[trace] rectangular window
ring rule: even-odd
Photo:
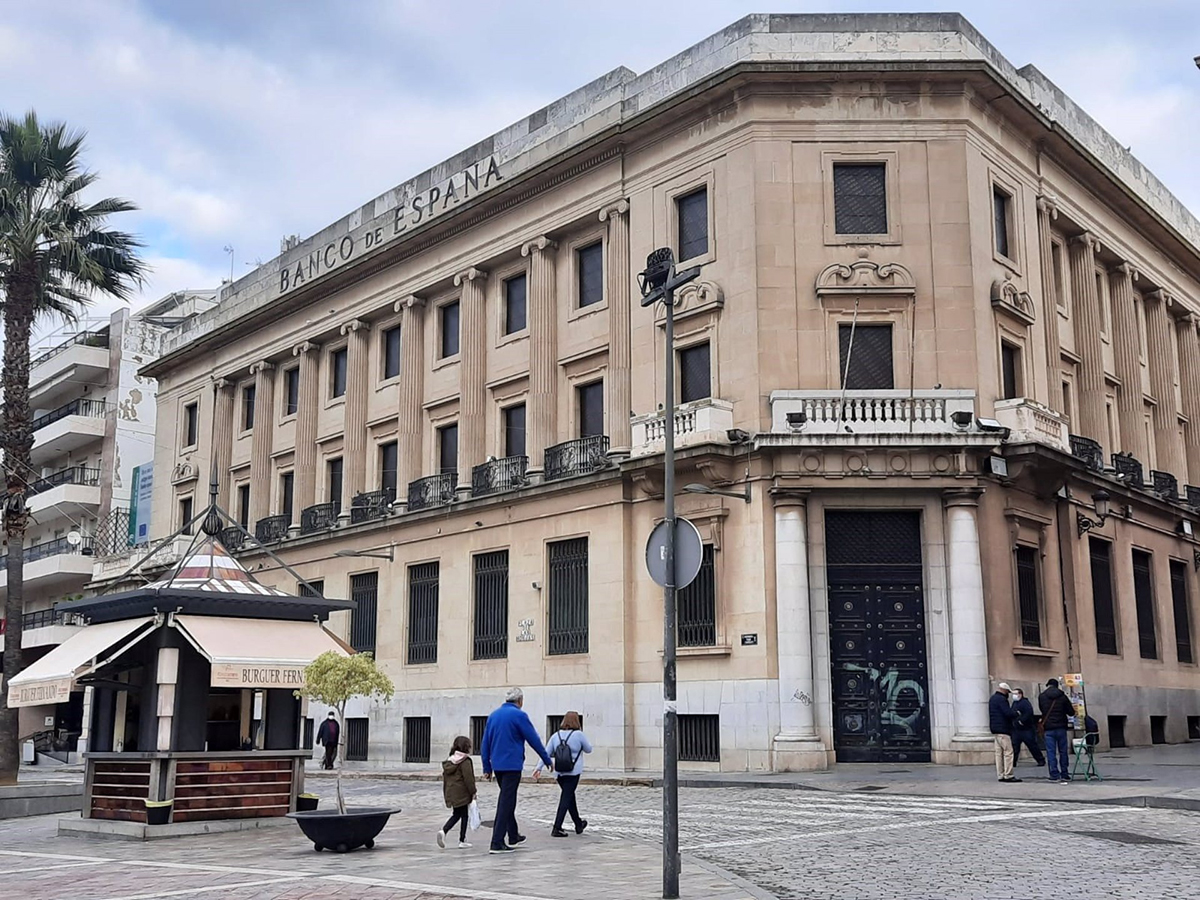
[[[507,407],[503,411],[505,442],[505,457],[526,456],[526,405],[522,403]]]
[[[246,385],[242,391],[242,424],[243,430],[250,430],[254,427],[255,413],[255,401],[256,389],[254,385]]]
[[[1140,654],[1143,659],[1158,659],[1156,636],[1152,566],[1152,557],[1148,552],[1134,549],[1132,553],[1132,562],[1135,602]]]
[[[480,754],[482,745],[484,732],[486,728],[488,716],[471,716],[469,723],[469,736],[472,746],[472,752],[475,756]]]
[[[1022,379],[1021,352],[1019,348],[1007,342],[1001,342],[1001,349],[1002,399],[1014,399],[1022,396]]]
[[[320,597],[324,595],[324,583],[323,579],[316,579],[306,582],[298,583],[297,595],[301,597]]]
[[[695,579],[687,586],[677,592],[677,640],[680,647],[695,647],[712,646],[716,644],[716,585],[714,561],[714,547],[710,544],[704,544],[700,569]]]
[[[328,490],[327,501],[336,505],[340,511],[343,485],[343,459],[339,457],[327,461],[327,476]]]
[[[299,404],[300,370],[297,365],[285,371],[285,389],[284,412],[285,416],[297,415]]]
[[[1041,609],[1037,559],[1039,554],[1035,547],[1019,546],[1014,550],[1020,617],[1020,638],[1023,646],[1032,647],[1042,647],[1041,632]]]
[[[522,273],[504,281],[505,312],[504,335],[512,334],[525,330],[527,326],[527,290],[528,282],[526,274]]]
[[[315,726],[314,720],[311,716],[304,719],[303,734],[301,748],[310,748],[314,746],[315,742],[315,734],[314,730]]]
[[[248,529],[250,510],[250,484],[240,484],[237,488],[237,512],[239,525],[244,529]]]
[[[368,572],[350,576],[350,589],[351,599],[358,605],[351,612],[349,642],[354,650],[360,652],[374,652],[376,647],[379,572]]]
[[[1150,715],[1150,727],[1152,744],[1166,744],[1166,737],[1165,733],[1167,717],[1159,715],[1160,716]]]
[[[603,382],[599,381],[577,387],[579,430],[580,438],[604,435],[604,405]]]
[[[562,714],[553,714],[547,716],[545,740],[548,742],[553,735],[562,729],[562,721],[564,717]],[[581,713],[579,716],[581,729],[583,728],[585,717]]]
[[[708,206],[707,187],[703,187],[675,199],[678,224],[678,261],[683,262],[708,253]]]
[[[292,520],[294,505],[294,472],[284,472],[280,477],[280,500],[281,514],[285,516],[289,522]]]
[[[1194,663],[1190,622],[1190,606],[1187,585],[1187,566],[1183,561],[1171,560],[1170,568],[1173,614],[1175,630],[1177,660],[1182,663]]]
[[[438,616],[440,565],[437,561],[409,566],[409,623],[407,653],[407,663],[411,665],[436,663],[438,647]]]
[[[588,653],[588,627],[588,538],[577,538],[548,544],[548,653],[554,655]]]
[[[199,406],[198,402],[188,403],[184,408],[184,447],[190,447],[195,446],[198,441],[199,413]]]
[[[1065,310],[1067,306],[1067,301],[1064,270],[1064,254],[1063,245],[1054,240],[1051,244],[1051,258],[1053,274],[1053,285],[1057,307]]]
[[[383,331],[381,338],[381,351],[383,366],[382,378],[387,379],[397,377],[400,373],[401,333],[400,325],[396,325]]]
[[[473,659],[501,659],[507,657],[507,628],[509,604],[508,590],[509,554],[507,550],[502,550],[474,555],[474,610]]]
[[[1125,738],[1125,726],[1127,717],[1122,715],[1121,716],[1109,715],[1107,719],[1110,748],[1123,748],[1127,746]]]
[[[597,242],[576,251],[579,306],[581,308],[601,303],[604,295],[603,242]]]
[[[438,448],[439,470],[440,474],[448,474],[457,473],[458,465],[458,424],[449,424],[438,429]]]
[[[720,732],[719,715],[704,714],[698,715],[685,715],[677,715],[678,727],[678,760],[690,762],[720,762]]]
[[[440,331],[440,358],[444,359],[455,356],[459,353],[459,317],[460,309],[458,300],[442,305],[439,309]]]
[[[886,166],[881,163],[837,164],[833,165],[835,229],[836,234],[888,234],[886,188]]]
[[[1072,418],[1072,401],[1071,382],[1064,380],[1062,383],[1063,413],[1069,424]]]
[[[892,390],[893,386],[892,324],[864,325],[839,325],[839,365],[841,386],[848,390]]]
[[[710,345],[707,341],[680,350],[678,354],[680,394],[680,402],[685,403],[710,398],[712,393],[711,388]]]
[[[346,730],[345,757],[347,761],[366,761],[368,757],[369,731],[369,719],[365,717],[355,718],[346,717],[345,722]]]
[[[398,488],[398,444],[395,440],[381,444],[379,449],[380,457],[380,490],[387,492],[389,504],[395,500]]]
[[[192,535],[192,530],[191,521],[193,517],[193,499],[190,497],[184,497],[179,502],[179,512],[180,526],[184,535]]]
[[[1013,258],[1010,245],[1011,211],[1012,196],[997,186],[993,186],[993,203],[995,250],[1001,255],[1009,259]]]
[[[345,347],[332,351],[330,358],[331,370],[331,398],[337,398],[344,396],[346,392],[347,375],[348,351]]]
[[[429,763],[431,752],[431,717],[404,717],[404,762],[409,763]]]
[[[1094,537],[1089,539],[1090,561],[1097,653],[1112,655],[1119,655],[1112,579],[1111,554],[1111,543]]]

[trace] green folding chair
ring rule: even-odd
[[[1094,747],[1099,740],[1099,734],[1095,732],[1089,732],[1082,737],[1074,738],[1072,742],[1074,756],[1071,777],[1074,778],[1082,773],[1086,781],[1096,780],[1101,781],[1102,779],[1095,766]]]

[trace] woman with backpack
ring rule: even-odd
[[[583,754],[592,752],[593,747],[581,730],[581,720],[577,711],[569,711],[563,716],[559,730],[550,739],[547,745],[547,752],[553,764],[553,770],[560,789],[560,799],[552,831],[552,837],[567,837],[567,832],[562,828],[565,817],[569,814],[574,824],[576,834],[582,834],[588,822],[579,815],[576,799],[576,790],[584,767]],[[541,772],[543,766],[540,762],[534,776]]]

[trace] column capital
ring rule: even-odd
[[[307,354],[316,352],[320,350],[320,345],[311,341],[303,341],[292,348],[292,356],[297,357]]]
[[[769,488],[768,492],[775,508],[797,507],[805,508],[810,489],[777,485]]]
[[[1115,267],[1115,271],[1128,278],[1131,282],[1135,282],[1141,280],[1141,272],[1131,263],[1126,261],[1119,264]]]
[[[1059,213],[1057,199],[1053,194],[1044,194],[1037,197],[1036,205],[1038,212],[1046,214],[1051,221],[1057,220]]]
[[[946,508],[964,507],[973,508],[977,507],[979,498],[982,493],[982,488],[961,488],[948,490],[943,493],[943,502]]]
[[[401,312],[406,309],[422,308],[426,303],[426,299],[413,294],[409,294],[395,301],[392,308],[396,312]]]
[[[264,360],[253,363],[250,367],[250,373],[254,375],[263,374],[267,374],[273,371],[275,367],[271,362]]]
[[[219,391],[226,388],[232,387],[234,384],[233,380],[224,376],[211,375],[210,380],[214,390]]]
[[[339,333],[344,336],[360,330],[369,330],[370,326],[367,322],[358,319],[354,319],[340,325]]]
[[[1156,302],[1160,302],[1169,310],[1175,305],[1173,297],[1165,290],[1161,288],[1159,288],[1146,292],[1144,295],[1146,299]]]
[[[1100,243],[1091,232],[1085,231],[1073,236],[1069,240],[1070,245],[1081,245],[1095,253],[1099,253],[1102,248]]]
[[[548,250],[552,251],[558,247],[557,243],[544,235],[535,238],[523,244],[521,249],[521,253],[524,258],[530,256],[535,252],[541,253]]]
[[[477,279],[486,279],[487,275],[486,271],[477,267],[470,267],[454,275],[453,283],[456,287],[460,286],[465,282],[471,282]]]
[[[629,202],[625,199],[621,199],[602,208],[598,214],[599,221],[604,222],[624,216],[628,213],[629,207]]]

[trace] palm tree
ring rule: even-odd
[[[2,376],[3,408],[0,417],[0,449],[3,453],[3,515],[7,547],[7,596],[5,604],[4,684],[0,689],[0,783],[15,782],[19,765],[18,710],[7,708],[8,681],[21,670],[21,632],[23,609],[23,547],[28,518],[25,496],[33,438],[30,427],[29,384],[31,330],[39,316],[56,315],[72,322],[97,292],[125,300],[142,280],[145,268],[136,251],[141,244],[128,234],[104,228],[108,216],[136,208],[122,199],[104,199],[89,203],[80,196],[98,177],[82,167],[80,157],[84,134],[57,123],[41,124],[32,110],[19,120],[0,115],[0,303],[3,307],[4,341]]]

